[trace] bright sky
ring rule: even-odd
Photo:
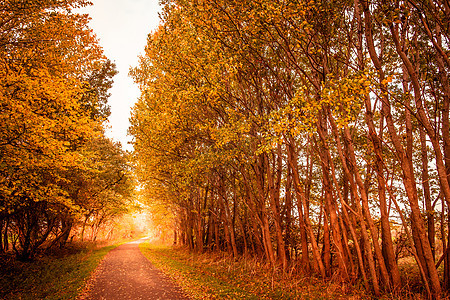
[[[90,26],[97,35],[107,57],[116,64],[117,69],[119,72],[114,78],[114,85],[110,91],[111,95],[109,99],[109,103],[111,107],[111,115],[109,119],[110,130],[107,130],[107,135],[117,141],[121,142],[123,148],[127,150],[132,150],[132,146],[127,143],[132,139],[127,134],[127,130],[129,126],[130,111],[139,96],[139,90],[128,75],[129,67],[138,65],[138,55],[142,53],[146,44],[147,35],[151,32],[156,29],[160,21],[158,15],[160,8],[158,4],[158,0],[90,0],[95,4],[82,11],[89,14],[91,18]]]

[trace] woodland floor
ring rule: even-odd
[[[108,253],[98,267],[89,281],[79,300],[90,299],[176,299],[189,299],[183,292],[180,287],[176,285],[146,259],[139,249],[139,244],[145,240],[143,239],[136,241],[121,245]]]

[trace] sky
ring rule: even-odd
[[[137,65],[138,61],[138,55],[143,53],[146,43],[147,35],[156,29],[160,21],[158,15],[161,9],[158,4],[158,0],[91,0],[93,5],[83,9],[82,13],[87,13],[91,16],[90,26],[94,31],[99,39],[100,45],[103,47],[105,55],[116,64],[118,73],[114,78],[114,84],[110,91],[109,105],[111,106],[111,115],[109,118],[109,128],[106,132],[107,136],[122,144],[123,149],[132,151],[132,145],[128,144],[131,140],[127,133],[131,108],[134,104],[139,96],[139,89],[128,75],[129,68]]]

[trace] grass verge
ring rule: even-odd
[[[317,279],[291,275],[275,270],[264,264],[260,264],[257,260],[241,259],[236,261],[222,254],[213,254],[209,253],[197,254],[185,250],[155,244],[141,243],[140,248],[143,254],[157,267],[172,278],[194,299],[366,299],[370,298],[354,287],[331,283],[325,283]]]
[[[9,258],[5,257],[1,259],[0,280],[0,299],[76,299],[77,295],[81,292],[87,280],[105,255],[119,244],[101,247],[93,245],[72,249],[68,253],[60,254],[56,256],[45,256],[37,259],[31,262],[22,262]]]

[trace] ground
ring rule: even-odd
[[[153,266],[142,254],[139,249],[139,245],[144,239],[121,245],[108,253],[98,267],[89,281],[79,300],[96,299],[162,299],[169,299],[180,300],[189,299],[183,292],[180,287],[176,285],[160,271]]]

